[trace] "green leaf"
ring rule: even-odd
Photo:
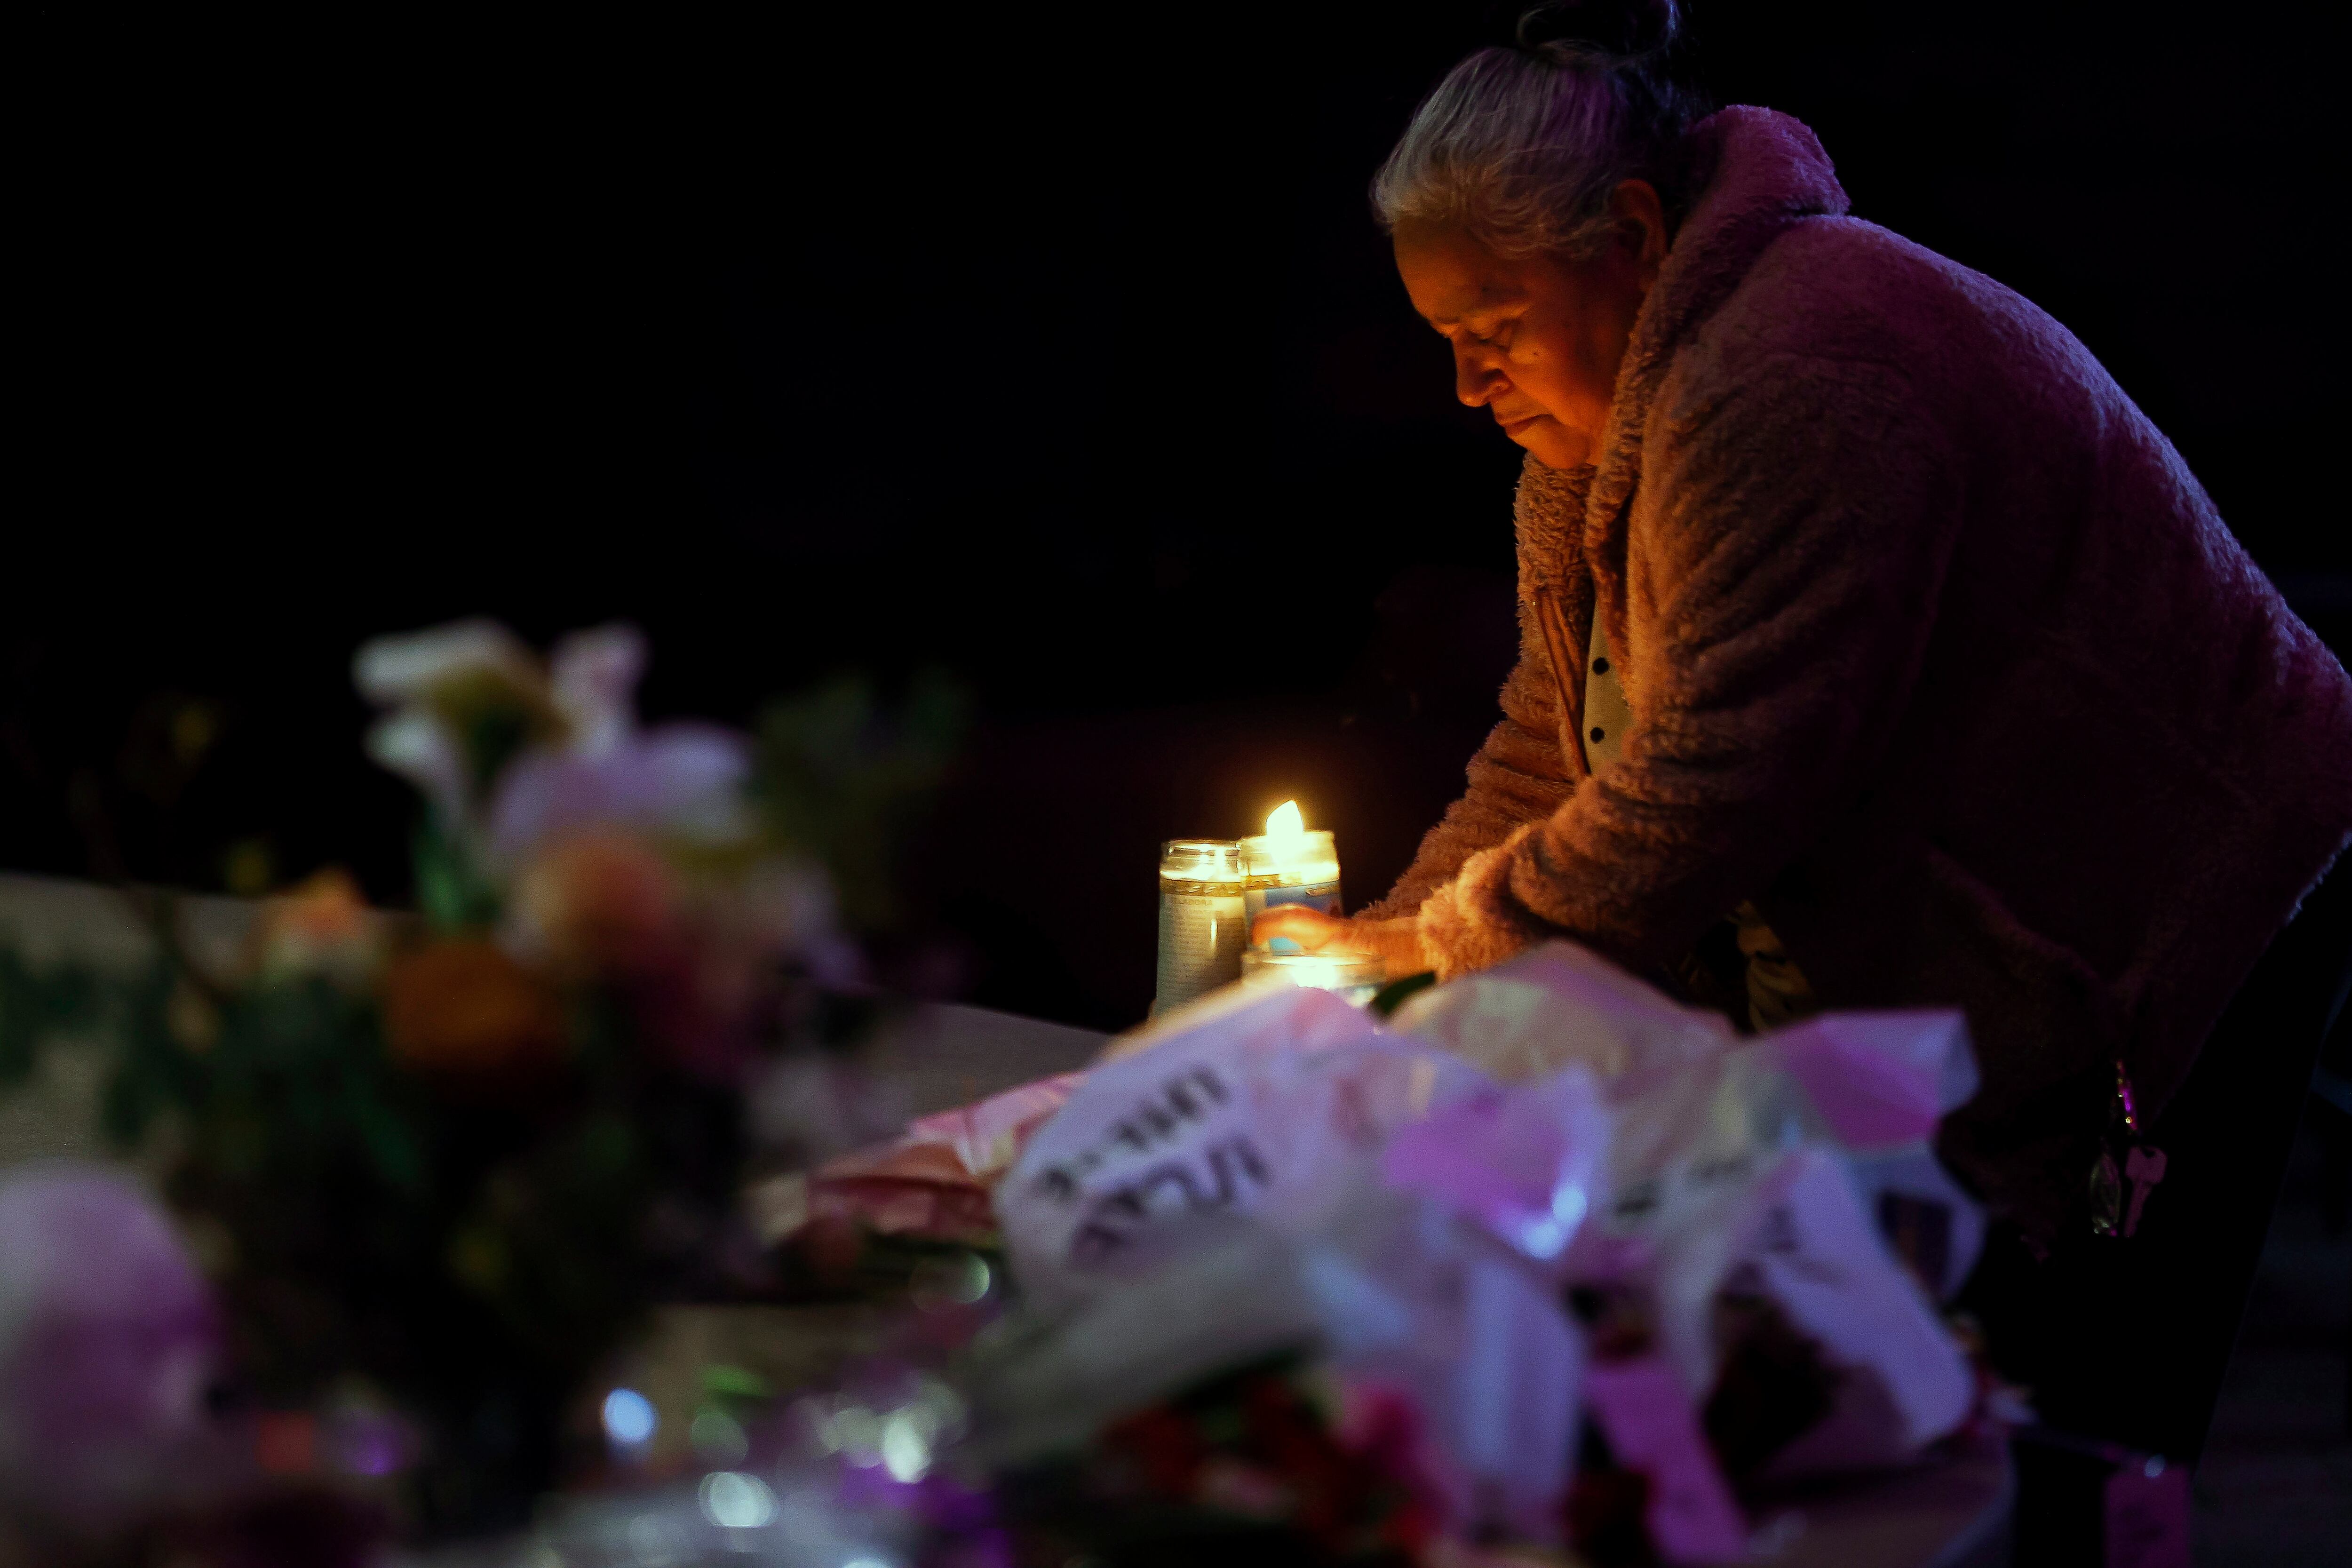
[[[1373,1013],[1383,1018],[1390,1016],[1411,996],[1436,984],[1435,972],[1424,971],[1395,979],[1383,985],[1371,998],[1369,1006]]]
[[[407,1196],[420,1195],[427,1188],[425,1150],[409,1124],[379,1101],[368,1100],[352,1105],[351,1120],[358,1131],[378,1177],[390,1188]]]
[[[573,1175],[582,1186],[600,1188],[625,1180],[633,1173],[638,1152],[638,1138],[635,1127],[623,1117],[599,1114],[583,1121],[573,1137],[569,1163]]]
[[[101,1131],[118,1147],[128,1148],[138,1144],[159,1105],[152,1079],[129,1072],[118,1072],[108,1083],[101,1098],[100,1119]]]
[[[97,1021],[100,989],[96,974],[84,964],[67,963],[35,971],[15,949],[0,950],[0,1088],[27,1080],[37,1066],[41,1050],[58,1036],[85,1031]]]
[[[0,1088],[22,1083],[32,1072],[40,1036],[32,1020],[28,981],[14,952],[0,952]]]
[[[420,825],[413,843],[414,877],[419,908],[436,931],[449,932],[485,929],[498,923],[501,903],[496,887],[475,863],[461,837],[430,813]]]
[[[701,1383],[704,1393],[709,1395],[748,1400],[763,1400],[772,1397],[774,1390],[768,1381],[749,1369],[727,1363],[708,1363],[701,1370]]]

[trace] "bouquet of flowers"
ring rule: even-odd
[[[1594,1563],[1738,1561],[1775,1499],[1830,1478],[1892,1472],[1969,1441],[1988,1389],[1938,1310],[1966,1275],[1981,1238],[1981,1215],[1929,1152],[1937,1121],[1975,1091],[1966,1028],[1953,1013],[1828,1015],[1745,1042],[1580,948],[1553,943],[1487,973],[1420,992],[1383,1021],[1324,992],[1236,987],[1159,1020],[1081,1079],[1051,1080],[913,1125],[895,1142],[813,1172],[806,1212],[883,1232],[996,1243],[1018,1295],[944,1370],[970,1414],[959,1447],[925,1455],[989,1500],[982,1531],[904,1499],[897,1556],[946,1564],[983,1539],[1008,1542],[1018,1561],[1148,1563],[1199,1560],[1431,1564],[1544,1560],[1565,1546]],[[879,1448],[801,1487],[836,1520],[859,1519],[857,1466],[888,1462]]]
[[[738,1212],[737,1193],[752,1140],[830,1149],[845,1129],[751,1124],[745,1091],[779,1062],[840,1054],[877,1007],[856,931],[889,923],[888,842],[897,822],[940,774],[959,721],[952,698],[932,686],[891,723],[854,682],[771,711],[756,740],[708,724],[639,724],[633,696],[646,654],[638,634],[620,626],[571,636],[543,658],[498,625],[471,622],[369,644],[355,661],[359,688],[385,710],[367,744],[423,792],[413,915],[371,910],[348,878],[331,871],[261,905],[233,968],[206,968],[180,942],[169,900],[148,896],[162,952],[134,979],[0,953],[0,1086],[23,1077],[50,1041],[105,1023],[122,1042],[104,1089],[105,1132],[149,1165],[218,1302],[226,1355],[173,1396],[250,1424],[265,1468],[399,1475],[412,1529],[453,1534],[517,1518],[563,1465],[567,1401],[657,1299],[741,1296],[772,1287],[772,1262]]]

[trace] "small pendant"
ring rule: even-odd
[[[2110,1237],[2117,1234],[2122,1216],[2122,1178],[2112,1152],[2103,1145],[2089,1177],[2090,1215],[2092,1229],[2095,1235]]]

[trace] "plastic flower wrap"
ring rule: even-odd
[[[1410,1477],[1431,1524],[1465,1538],[1496,1528],[1536,1542],[1558,1540],[1557,1505],[1570,1463],[1583,1349],[1549,1270],[1582,1220],[1606,1133],[1589,1079],[1580,1076],[1515,1091],[1451,1055],[1380,1033],[1371,1018],[1326,992],[1274,990],[1090,1073],[1061,1113],[1038,1131],[998,1191],[998,1206],[1016,1274],[1032,1298],[1073,1314],[1062,1331],[993,1375],[1012,1452],[1041,1450],[1137,1398],[1173,1394],[1198,1378],[1285,1353],[1315,1355],[1346,1399],[1412,1411],[1416,1436]]]
[[[1611,1542],[1624,1528],[1669,1562],[1723,1561],[1747,1551],[1741,1489],[1754,1483],[1908,1464],[1969,1415],[1975,1388],[1966,1360],[1934,1310],[1971,1262],[1982,1220],[1927,1152],[1936,1122],[1975,1088],[1965,1031],[1952,1014],[1833,1015],[1747,1042],[1585,952],[1562,945],[1422,994],[1384,1028],[1323,993],[1232,994],[1161,1022],[1080,1080],[996,1187],[994,1207],[1034,1318],[975,1373],[984,1439],[1011,1470],[1091,1452],[1067,1488],[1117,1490],[1101,1452],[1147,1434],[1184,1506],[1299,1521],[1308,1490],[1190,1436],[1179,1415],[1217,1381],[1286,1358],[1331,1381],[1330,1432],[1349,1405],[1391,1412],[1391,1466],[1416,1498],[1430,1539]]]
[[[777,1177],[759,1189],[767,1214],[761,1227],[771,1240],[783,1240],[816,1219],[860,1226],[877,1234],[961,1242],[994,1242],[998,1230],[991,1192],[1017,1159],[1031,1135],[1061,1109],[1082,1079],[1071,1073],[1018,1087],[982,1101],[916,1120],[899,1137],[886,1144],[841,1155],[807,1173]]]
[[[1398,1011],[1397,1028],[1454,1041],[1468,1035],[1530,1073],[1549,1063],[1584,1062],[1599,1069],[1611,1131],[1595,1210],[1561,1258],[1561,1275],[1585,1302],[1597,1352],[1587,1385],[1593,1419],[1620,1466],[1646,1477],[1648,1537],[1669,1561],[1708,1561],[1738,1549],[1742,1527],[1729,1485],[1907,1465],[1961,1425],[1974,1406],[1974,1374],[1935,1306],[1965,1276],[1981,1236],[1981,1215],[1935,1163],[1927,1145],[1938,1119],[1975,1091],[1975,1070],[1961,1020],[1950,1013],[1827,1015],[1748,1043],[1721,1033],[1711,1046],[1688,1011],[1568,944],[1553,944],[1496,969],[1424,994]]]

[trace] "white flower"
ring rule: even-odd
[[[444,723],[433,715],[419,710],[405,710],[380,720],[366,734],[365,748],[372,760],[409,781],[423,793],[444,822],[462,826],[468,819],[470,794],[462,752]]]
[[[547,679],[537,656],[504,626],[478,617],[411,633],[379,637],[362,645],[354,658],[354,682],[362,695],[382,706],[405,705],[429,700],[436,689],[471,674],[490,673],[525,689],[543,689]]]
[[[471,837],[476,831],[475,789],[503,758],[476,755],[487,731],[480,721],[488,716],[504,716],[502,730],[519,742],[536,730],[543,734],[562,722],[549,690],[548,677],[536,655],[508,629],[491,621],[474,619],[369,641],[354,656],[353,680],[362,695],[391,710],[370,730],[365,747],[374,761],[415,783],[450,827]]]
[[[570,726],[569,750],[581,756],[600,756],[618,748],[635,728],[635,692],[647,659],[644,636],[629,625],[616,624],[568,636],[557,644],[550,660],[553,704]]]

